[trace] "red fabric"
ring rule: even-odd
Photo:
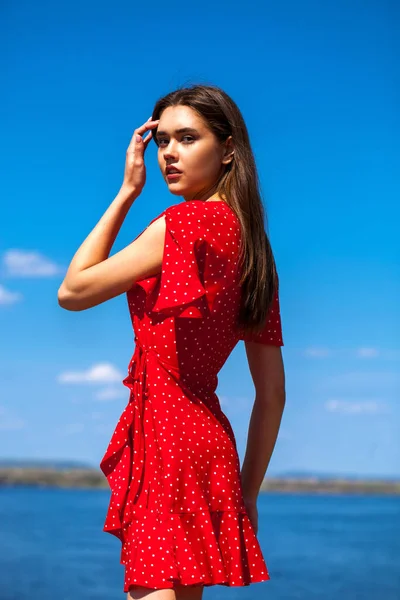
[[[279,278],[278,280],[278,285],[272,303],[271,307],[268,313],[266,323],[264,328],[259,334],[251,334],[247,333],[239,335],[241,340],[267,344],[268,345],[272,345],[283,346],[281,320],[280,315],[279,292]]]
[[[244,506],[240,477],[240,467],[235,438],[230,422],[222,410],[216,392],[219,372],[241,336],[236,324],[240,298],[237,263],[240,228],[235,214],[225,202],[207,202],[193,200],[170,206],[158,216],[167,219],[163,261],[161,273],[135,283],[127,294],[136,345],[123,384],[130,389],[129,400],[116,426],[100,466],[110,485],[111,497],[103,530],[116,536],[122,541],[121,562],[125,567],[124,593],[134,584],[156,589],[171,588],[176,584],[241,586],[270,579],[260,546]],[[268,344],[283,345],[277,296],[264,331],[258,340]]]

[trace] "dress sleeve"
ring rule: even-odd
[[[204,252],[206,243],[203,234],[203,225],[200,212],[196,213],[196,209],[187,203],[181,203],[169,207],[164,211],[166,224],[163,258],[158,291],[155,303],[152,308],[152,312],[166,312],[172,316],[192,318],[201,318],[207,314],[208,306],[206,290],[203,283],[204,269]]]
[[[240,340],[262,343],[267,345],[284,346],[282,334],[282,327],[280,314],[279,295],[279,283],[271,306],[271,307],[268,313],[264,329],[259,334],[252,334],[246,333],[241,335]]]

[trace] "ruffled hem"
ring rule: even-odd
[[[202,507],[190,512],[167,512],[161,508],[146,507],[147,498],[135,502],[135,496],[141,481],[140,473],[143,462],[139,444],[134,453],[129,432],[138,428],[135,418],[138,414],[133,402],[129,402],[120,419],[100,467],[107,479],[111,490],[111,497],[103,530],[119,538],[122,544],[120,561],[125,567],[124,593],[132,586],[137,585],[153,589],[172,588],[177,584],[186,585],[204,585],[245,586],[270,579],[260,546],[245,507],[227,506],[225,510],[213,510],[205,501]],[[123,382],[131,388],[132,373]]]
[[[182,318],[194,318],[201,319],[208,315],[212,309],[216,294],[214,289],[205,290],[203,278],[204,264],[206,253],[206,245],[201,218],[194,219],[193,230],[193,235],[186,235],[181,223],[192,217],[193,207],[184,202],[169,207],[156,218],[152,222],[164,215],[166,224],[162,266],[159,274],[134,282],[146,292],[146,310],[153,313]]]
[[[245,511],[212,511],[206,510],[187,513],[161,513],[149,509],[133,518],[124,530],[120,561],[125,567],[124,592],[129,592],[130,586],[138,585],[154,589],[171,588],[176,584],[187,585],[204,585],[245,586],[270,579],[260,546],[249,518]],[[105,526],[104,531],[115,534],[111,529]]]

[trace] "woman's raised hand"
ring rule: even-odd
[[[146,169],[144,159],[144,153],[152,137],[151,130],[157,127],[159,120],[154,120],[150,117],[147,122],[135,130],[127,150],[123,184],[122,187],[136,196],[140,194],[145,184],[146,178]],[[144,140],[143,135],[148,131],[151,131]]]

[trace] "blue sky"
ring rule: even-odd
[[[400,346],[399,147],[398,4],[386,1],[295,2],[214,3],[169,7],[157,0],[150,5],[127,2],[31,3],[24,1],[1,8],[0,45],[2,60],[1,130],[2,196],[0,232],[0,457],[77,459],[98,466],[129,395],[122,383],[133,349],[133,337],[125,294],[85,312],[67,312],[57,305],[57,291],[72,256],[115,197],[122,182],[125,153],[134,129],[147,119],[157,98],[181,85],[200,82],[220,85],[238,103],[248,126],[262,186],[271,239],[279,273],[287,400],[280,434],[268,473],[298,470],[361,475],[400,476]],[[254,392],[243,345],[240,341],[220,373],[217,393],[236,434],[239,454],[243,459]],[[158,170],[154,143],[147,151],[147,185],[127,216],[111,253],[130,243],[162,209],[181,200],[169,194]]]

